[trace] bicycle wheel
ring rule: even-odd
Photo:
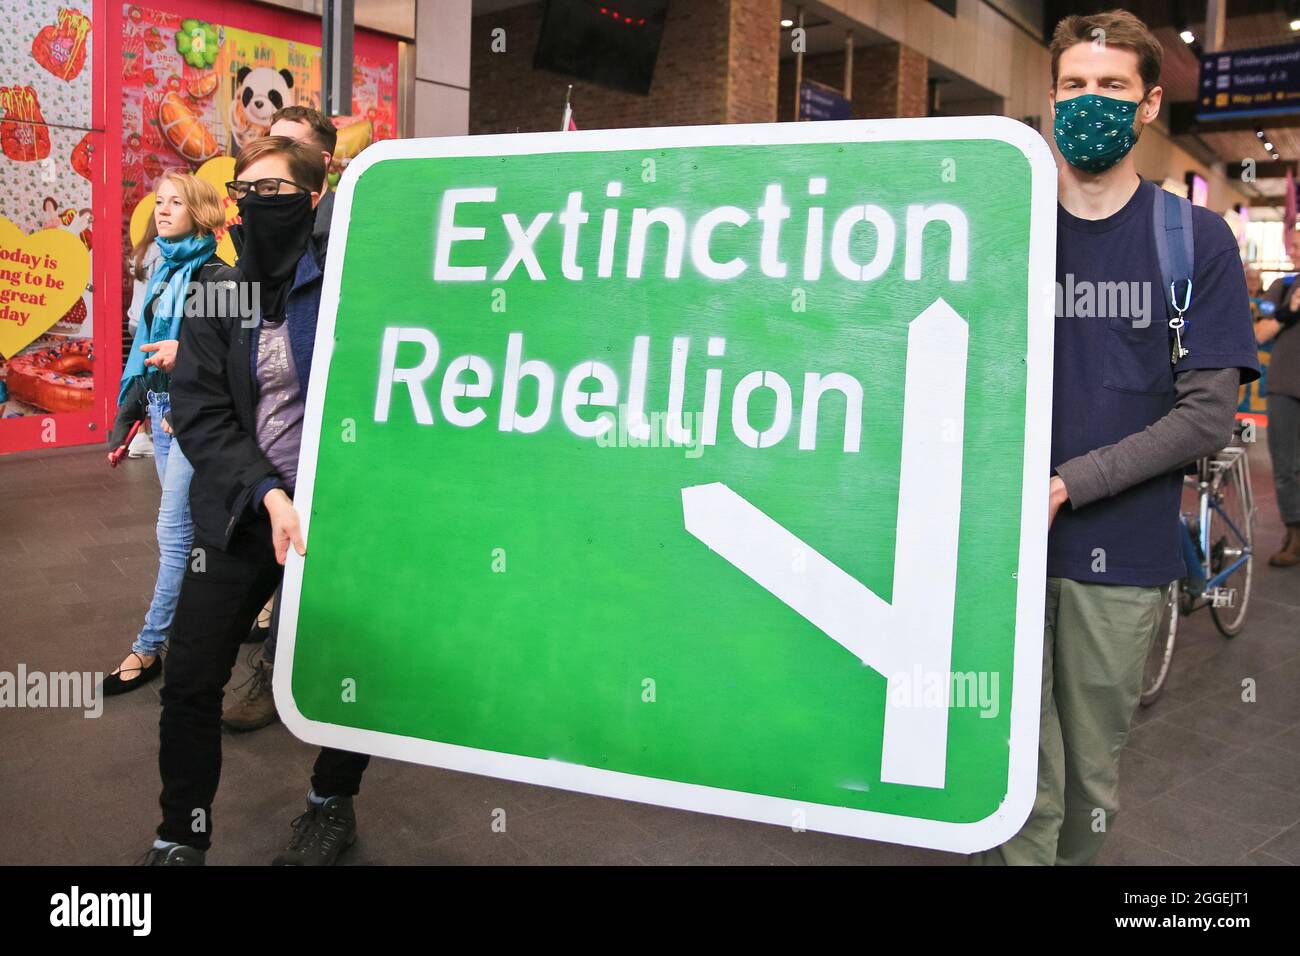
[[[1243,558],[1244,562],[1219,585],[1229,591],[1232,602],[1229,606],[1217,607],[1211,602],[1211,614],[1216,627],[1224,637],[1233,637],[1242,630],[1249,601],[1253,566],[1253,516],[1245,462],[1243,457],[1236,462],[1222,483],[1215,498],[1222,512],[1212,509],[1210,513],[1210,573],[1215,575]]]
[[[1169,585],[1166,599],[1161,609],[1161,614],[1152,638],[1145,664],[1140,702],[1142,706],[1151,706],[1160,695],[1169,671],[1174,651],[1180,613],[1180,581],[1175,581]]]

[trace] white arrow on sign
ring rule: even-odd
[[[888,680],[880,773],[883,782],[938,788],[945,785],[953,623],[962,483],[964,405],[969,334],[967,323],[940,297],[909,324],[892,603],[888,603],[721,482],[681,489],[686,530]],[[919,686],[903,687],[919,680],[941,688],[942,705]]]

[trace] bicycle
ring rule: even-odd
[[[1196,512],[1180,514],[1181,536],[1187,575],[1169,585],[1144,669],[1141,705],[1150,706],[1160,695],[1170,669],[1180,619],[1208,606],[1217,630],[1228,639],[1241,632],[1248,608],[1253,566],[1253,529],[1255,513],[1252,488],[1245,447],[1234,443],[1212,457],[1199,459],[1192,474],[1184,476],[1184,491],[1194,491],[1197,497]]]

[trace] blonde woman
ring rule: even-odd
[[[216,230],[224,226],[225,218],[220,196],[213,186],[188,173],[167,172],[159,180],[153,217],[159,258],[147,284],[132,347],[123,372],[119,405],[139,395],[147,404],[154,443],[154,459],[162,490],[157,529],[160,562],[152,600],[143,625],[130,651],[115,670],[104,679],[103,693],[110,696],[137,689],[161,674],[160,650],[167,640],[193,538],[188,492],[193,469],[171,431],[169,385],[175,361],[187,294],[202,265],[215,260]]]

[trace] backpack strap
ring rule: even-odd
[[[1157,254],[1162,276],[1162,297],[1165,301],[1171,338],[1171,364],[1175,365],[1189,353],[1183,346],[1181,336],[1185,323],[1184,316],[1190,306],[1193,291],[1194,241],[1192,222],[1192,204],[1187,199],[1157,187],[1159,195],[1153,206],[1154,229]]]

